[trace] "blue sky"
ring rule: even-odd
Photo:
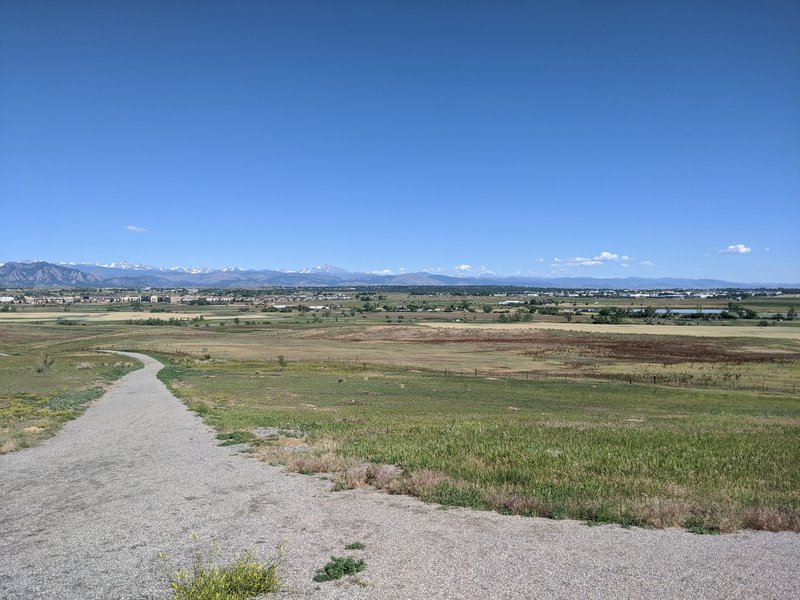
[[[129,261],[159,265],[297,269],[326,262],[359,271],[433,270],[611,277],[638,276],[716,277],[735,281],[800,282],[800,2],[784,1],[425,2],[105,1],[0,0],[0,261],[32,259],[79,262]]]

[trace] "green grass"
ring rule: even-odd
[[[105,354],[82,352],[69,352],[51,353],[52,364],[43,369],[42,353],[28,352],[5,357],[0,360],[0,454],[31,446],[54,434],[63,423],[80,415],[91,402],[103,394],[108,384],[141,365],[136,361],[124,357]]]
[[[403,476],[386,483],[387,489],[414,494],[439,504],[499,510],[506,513],[581,519],[594,523],[616,522],[623,525],[682,526],[729,531],[743,528],[799,530],[800,522],[800,400],[795,397],[730,391],[683,389],[605,382],[534,381],[437,375],[375,366],[362,367],[293,362],[281,373],[275,365],[223,364],[172,364],[158,375],[189,403],[204,402],[206,422],[242,441],[256,426],[306,431],[308,444],[325,456],[326,470],[338,469],[343,480],[349,467],[363,461],[400,466]],[[313,470],[305,457],[302,471]]]

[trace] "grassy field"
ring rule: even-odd
[[[95,351],[102,349],[136,350],[157,355],[169,365],[161,377],[194,409],[219,430],[222,444],[250,441],[259,457],[304,472],[334,472],[339,486],[373,485],[438,502],[522,514],[659,526],[686,526],[696,531],[730,531],[742,528],[800,531],[800,343],[794,323],[765,327],[741,325],[687,326],[616,325],[537,328],[525,324],[431,327],[376,316],[317,320],[308,315],[256,313],[252,307],[191,307],[193,321],[186,326],[143,325],[99,320],[47,319],[0,323],[0,354],[0,391],[0,440],[6,451],[36,442],[74,414],[109,381],[132,366]],[[56,359],[43,375],[35,370],[45,353]],[[169,318],[169,314],[138,313],[140,317]]]
[[[295,471],[334,471],[341,485],[350,487],[368,483],[440,503],[559,518],[572,517],[591,521],[729,531],[741,528],[800,530],[800,402],[795,398],[712,390],[684,390],[626,384],[500,379],[420,373],[413,370],[310,363],[279,365],[240,363],[197,363],[191,359],[178,360],[162,371],[161,377],[195,410],[220,431],[222,440],[254,442],[258,454],[268,460],[287,462]],[[260,430],[273,435],[263,439],[253,435]]]
[[[0,357],[0,454],[32,446],[54,434],[63,423],[80,415],[91,401],[101,396],[110,383],[132,370],[141,366],[137,361],[97,352],[64,352],[53,353],[45,352],[26,352]]]

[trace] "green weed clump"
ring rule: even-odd
[[[188,409],[201,415],[205,415],[210,412],[210,408],[205,402],[199,401],[200,402],[195,402],[188,405]]]
[[[347,544],[344,549],[351,550],[362,550],[366,548],[365,544],[361,542],[352,542],[354,543]]]
[[[277,563],[264,564],[258,560],[254,552],[246,551],[234,559],[231,563],[223,565],[215,564],[215,560],[220,552],[219,546],[215,544],[207,554],[196,551],[192,565],[185,569],[178,570],[170,576],[170,584],[175,600],[245,600],[265,594],[280,591],[280,582]],[[162,553],[161,560],[169,560]]]
[[[217,439],[221,440],[220,446],[228,446],[254,442],[257,438],[252,433],[245,431],[235,431],[231,432],[217,434]]]
[[[356,560],[350,557],[331,557],[330,561],[322,568],[317,571],[313,579],[316,582],[324,582],[339,579],[347,575],[353,575],[364,570],[366,566],[363,559]]]

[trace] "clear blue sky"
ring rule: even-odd
[[[82,262],[127,261],[161,265],[295,269],[325,263],[362,271],[434,269],[546,275],[716,277],[736,281],[799,282],[800,274],[800,3],[795,0],[468,2],[455,1],[216,1],[0,0],[0,262],[21,259]]]

